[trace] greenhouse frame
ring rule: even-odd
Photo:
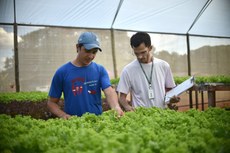
[[[151,34],[152,42],[155,48],[154,55],[167,61],[171,66],[174,76],[189,76],[230,75],[230,17],[229,12],[230,4],[230,0],[177,0],[169,1],[145,0],[141,1],[135,0],[115,0],[111,1],[103,0],[51,0],[47,1],[43,0],[0,0],[0,56],[1,60],[0,67],[0,92],[7,92],[32,91],[48,91],[52,77],[57,68],[63,64],[71,60],[76,54],[75,44],[80,33],[86,31],[92,31],[98,34],[103,51],[97,55],[95,61],[105,66],[111,78],[118,78],[123,67],[135,58],[133,55],[129,42],[130,36],[137,31],[144,31]]]

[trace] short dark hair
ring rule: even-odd
[[[130,44],[133,49],[133,47],[137,47],[142,43],[146,44],[145,45],[145,46],[150,47],[151,45],[151,39],[149,34],[145,32],[138,32],[132,36],[130,40]]]

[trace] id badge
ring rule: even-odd
[[[149,88],[149,99],[154,99],[154,92],[152,88]]]

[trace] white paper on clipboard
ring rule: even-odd
[[[169,103],[171,97],[176,96],[178,96],[192,87],[195,83],[194,76],[191,77],[180,84],[178,85],[174,88],[167,92],[165,96],[165,102],[166,104]]]

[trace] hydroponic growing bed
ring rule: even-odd
[[[57,119],[59,118],[45,120],[35,119],[28,116],[16,116],[14,118],[4,114],[0,115],[0,121],[1,125],[0,132],[0,152],[9,153],[55,153],[153,153],[228,153],[230,150],[230,111],[218,108],[210,108],[204,111],[200,111],[192,109],[185,112],[179,112],[167,109],[151,108],[139,108],[134,112],[128,112],[122,117],[118,119],[112,110],[107,111],[98,117],[92,114],[86,114],[81,117],[73,117],[69,120]]]

